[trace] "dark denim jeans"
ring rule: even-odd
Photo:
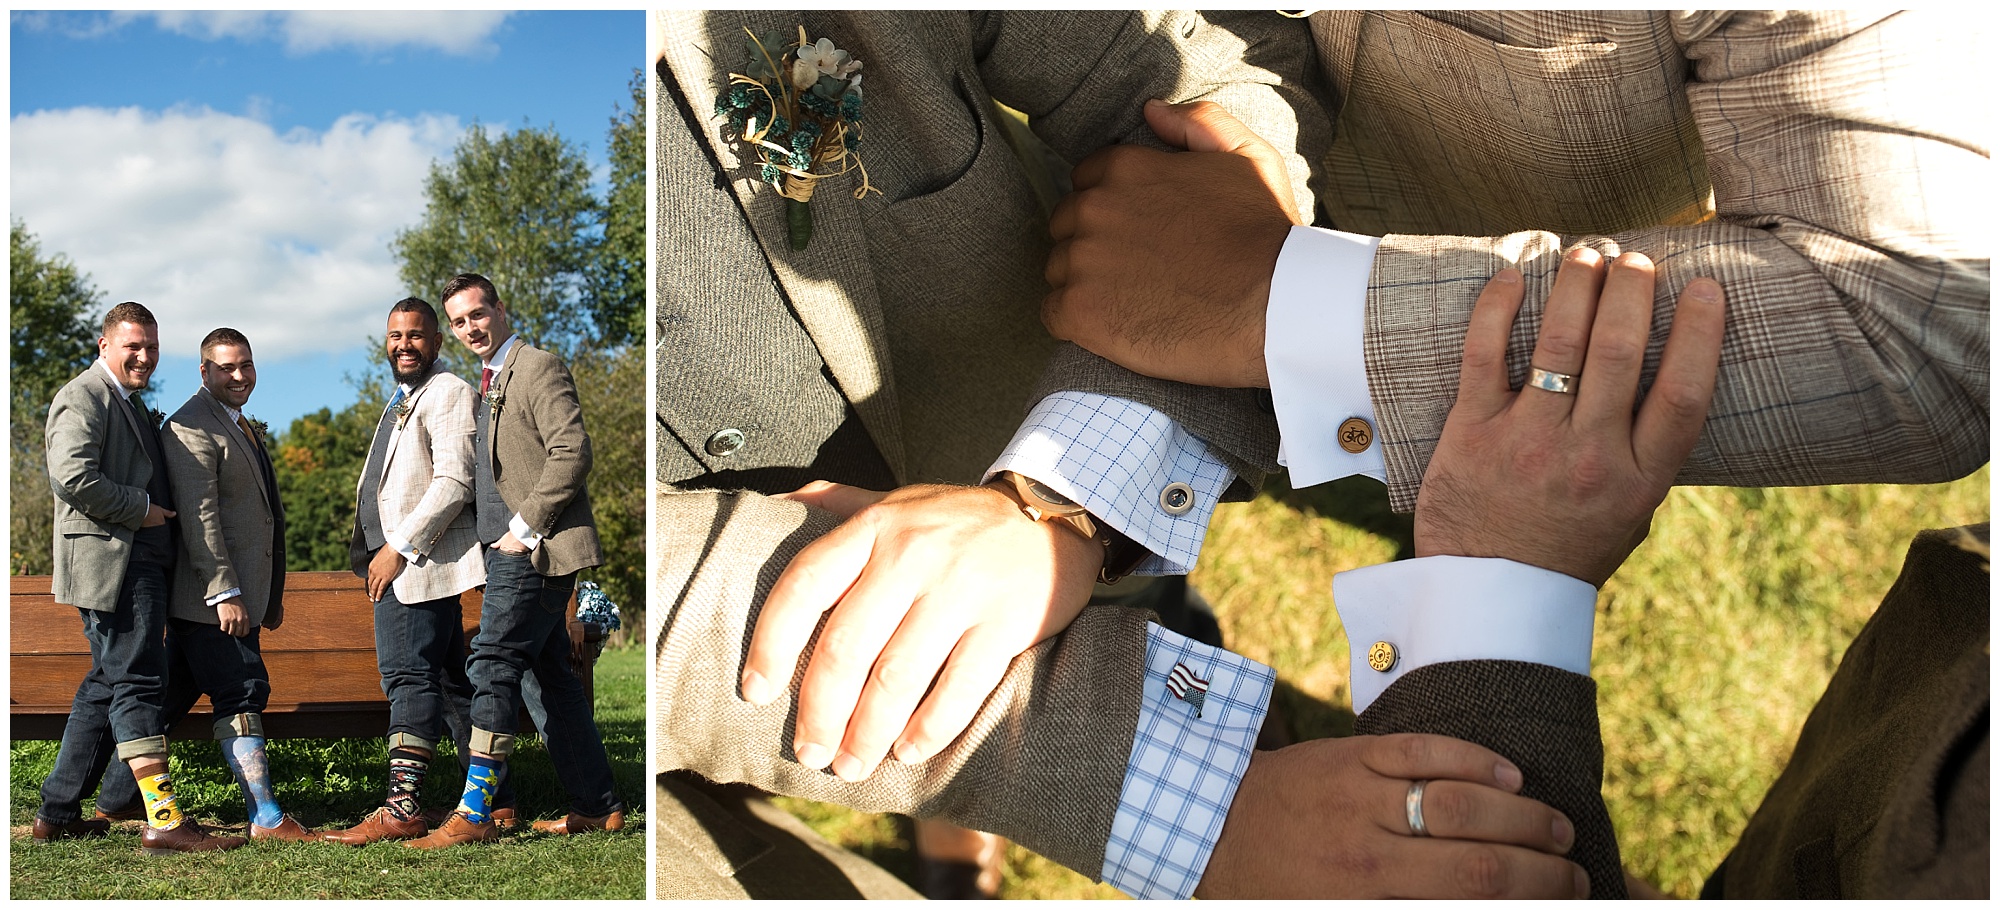
[[[382,688],[390,706],[389,735],[406,734],[434,746],[444,735],[449,715],[466,711],[473,691],[465,672],[461,605],[458,595],[414,604],[403,604],[391,588],[374,607],[375,644]],[[460,723],[451,726],[454,735],[467,725]]]
[[[165,729],[163,711],[166,691],[167,657],[164,639],[170,590],[167,566],[138,558],[129,563],[114,611],[79,610],[92,657],[92,669],[78,687],[54,766],[41,789],[42,805],[37,814],[58,826],[78,820],[83,799],[110,768],[136,793],[136,785],[123,764],[111,765],[119,744],[163,736]]]
[[[524,699],[539,702],[539,709],[531,712],[538,723],[558,777],[570,797],[572,812],[597,817],[619,808],[609,762],[582,684],[570,666],[565,608],[574,589],[575,575],[547,578],[536,572],[530,558],[510,556],[490,548],[485,556],[488,573],[479,633],[474,637],[468,672],[475,690],[471,716],[474,728],[496,734],[514,734]]]
[[[209,696],[218,720],[240,714],[261,714],[268,705],[271,689],[268,672],[261,656],[259,628],[253,626],[245,636],[239,638],[223,632],[218,625],[174,618],[168,621],[167,645],[169,666],[165,720],[168,728],[182,720],[204,694]]]

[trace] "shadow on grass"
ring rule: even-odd
[[[1267,478],[1261,494],[1298,511],[1326,518],[1384,538],[1396,546],[1395,560],[1409,559],[1414,556],[1413,514],[1393,512],[1390,507],[1386,487],[1374,479],[1356,475],[1300,490],[1290,487],[1288,474],[1282,471]]]

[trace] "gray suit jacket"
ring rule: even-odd
[[[217,625],[217,610],[205,601],[231,588],[238,588],[252,624],[274,629],[283,622],[282,583],[274,584],[284,568],[276,562],[282,550],[283,504],[265,482],[267,458],[229,417],[224,405],[202,387],[170,417],[160,437],[174,491],[183,546],[173,585],[170,616]]]
[[[121,392],[102,366],[94,363],[61,388],[52,401],[45,428],[47,470],[54,496],[52,591],[56,602],[97,611],[114,610],[134,537],[149,509],[146,487],[154,472],[138,435],[142,430],[120,399]]]
[[[530,556],[537,572],[549,576],[566,575],[601,564],[602,557],[586,484],[593,460],[574,381],[566,367],[553,355],[521,341],[516,342],[490,386],[489,400],[499,402],[486,451],[478,454],[490,461],[499,492],[508,507],[545,538]]]
[[[406,397],[407,416],[383,462],[376,504],[384,528],[408,540],[421,558],[405,566],[392,585],[398,599],[407,605],[448,597],[485,583],[484,563],[472,508],[474,429],[474,407],[479,406],[474,388],[440,364]],[[365,579],[370,556],[356,510],[357,518],[350,541],[350,567]],[[357,497],[364,478],[357,478]]]

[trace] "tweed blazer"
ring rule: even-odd
[[[120,400],[121,391],[99,363],[93,363],[54,395],[45,426],[46,466],[54,497],[52,590],[56,602],[96,611],[114,611],[135,534],[148,512],[147,485],[154,469],[145,454],[137,420]]]
[[[1365,359],[1395,507],[1408,511],[1456,392],[1461,341],[1471,307],[1486,278],[1511,265],[1527,276],[1527,303],[1514,329],[1509,359],[1514,384],[1522,383],[1561,253],[1578,245],[1649,254],[1660,275],[1646,376],[1656,369],[1677,296],[1692,277],[1713,276],[1726,288],[1729,312],[1718,383],[1703,437],[1677,478],[1681,483],[1759,485],[1940,481],[1964,475],[1987,460],[1989,441],[1989,165],[1984,29],[1946,13],[1471,11],[1438,13],[1337,11],[1315,14],[1310,25],[1335,117],[1335,141],[1317,173],[1316,193],[1335,228],[1384,237],[1367,288]]]
[[[1313,65],[1304,24],[1272,15],[1106,12],[656,12],[663,55],[657,72],[665,101],[653,106],[661,136],[677,138],[699,123],[700,167],[668,160],[662,139],[655,244],[662,479],[755,466],[767,451],[809,461],[813,451],[791,452],[783,443],[797,421],[799,374],[824,370],[866,429],[896,482],[976,482],[1018,426],[1057,345],[1039,322],[1048,240],[1044,211],[995,100],[1024,113],[1034,133],[1067,162],[1120,141],[1159,145],[1141,117],[1146,98],[1218,100],[1284,148],[1325,146],[1326,124],[1305,88]],[[857,201],[858,173],[822,182],[811,204],[816,229],[808,250],[789,249],[784,200],[756,176],[753,153],[723,136],[725,121],[712,115],[727,73],[746,68],[743,28],[793,37],[802,23],[811,37],[828,37],[864,62],[866,104],[860,153],[873,191]],[[1161,407],[1228,453],[1259,423],[1255,392],[1196,388],[1140,378],[1097,360],[1096,369],[1129,385],[1119,393]],[[766,335],[745,336],[744,300],[756,288],[780,296],[811,337],[788,350]],[[707,452],[701,442],[723,428],[740,428],[749,438],[744,448]],[[1305,154],[1293,154],[1294,188],[1303,211],[1311,210]],[[1053,384],[1098,391],[1106,380],[1055,377]]]
[[[414,387],[405,400],[408,409],[403,426],[383,460],[376,504],[384,528],[406,539],[420,557],[406,566],[391,585],[399,601],[410,605],[454,595],[485,583],[483,552],[471,507],[473,486],[474,408],[480,405],[473,387],[439,363]],[[350,565],[356,574],[366,578],[370,556],[358,513],[350,543]],[[357,498],[362,494],[365,477],[357,479]]]
[[[492,408],[487,451],[478,454],[488,460],[503,502],[544,538],[530,556],[536,571],[545,576],[562,576],[601,564],[602,556],[586,485],[593,459],[573,377],[556,356],[518,340],[490,384],[488,398],[478,406]]]
[[[268,456],[244,434],[206,387],[198,389],[168,420],[160,439],[175,494],[183,545],[173,584],[170,616],[217,625],[217,610],[205,601],[233,587],[241,590],[241,600],[252,624],[275,629],[283,622],[282,582],[273,583],[285,570],[275,562],[282,549],[283,503],[265,483]]]

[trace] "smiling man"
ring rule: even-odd
[[[381,840],[419,837],[428,832],[417,797],[437,744],[447,726],[453,732],[462,772],[467,768],[469,733],[463,718],[472,689],[464,671],[461,593],[485,583],[486,575],[472,510],[475,392],[464,380],[437,364],[443,338],[436,313],[428,302],[411,296],[393,305],[384,335],[387,360],[398,387],[381,414],[357,490],[356,514],[349,559],[373,603],[378,667],[390,708],[388,791],[383,806],[353,828],[326,834],[326,839],[357,846]],[[496,818],[511,819],[512,808],[495,809]]]
[[[283,620],[285,517],[265,439],[243,412],[258,380],[250,343],[240,331],[224,327],[209,332],[199,348],[202,385],[170,418],[161,437],[168,470],[183,507],[177,520],[185,543],[174,581],[167,635],[170,676],[169,721],[197,700],[196,690],[208,696],[216,714],[212,731],[245,796],[252,840],[296,841],[317,837],[281,810],[270,782],[261,716],[270,696],[270,680],[260,652],[259,629],[277,629]]]
[[[115,742],[117,757],[127,763],[143,796],[146,822],[141,845],[147,854],[228,849],[244,844],[242,837],[212,837],[179,810],[169,774],[165,716],[168,660],[164,638],[169,612],[169,572],[176,558],[175,502],[160,429],[133,394],[146,388],[159,360],[158,323],[144,305],[125,301],[104,315],[98,360],[56,394],[46,423],[47,467],[54,496],[53,599],[79,608],[91,654],[91,670],[78,688],[54,768],[42,788],[42,803],[32,827],[33,841],[104,835],[110,823],[80,818],[81,800],[106,769]]]

